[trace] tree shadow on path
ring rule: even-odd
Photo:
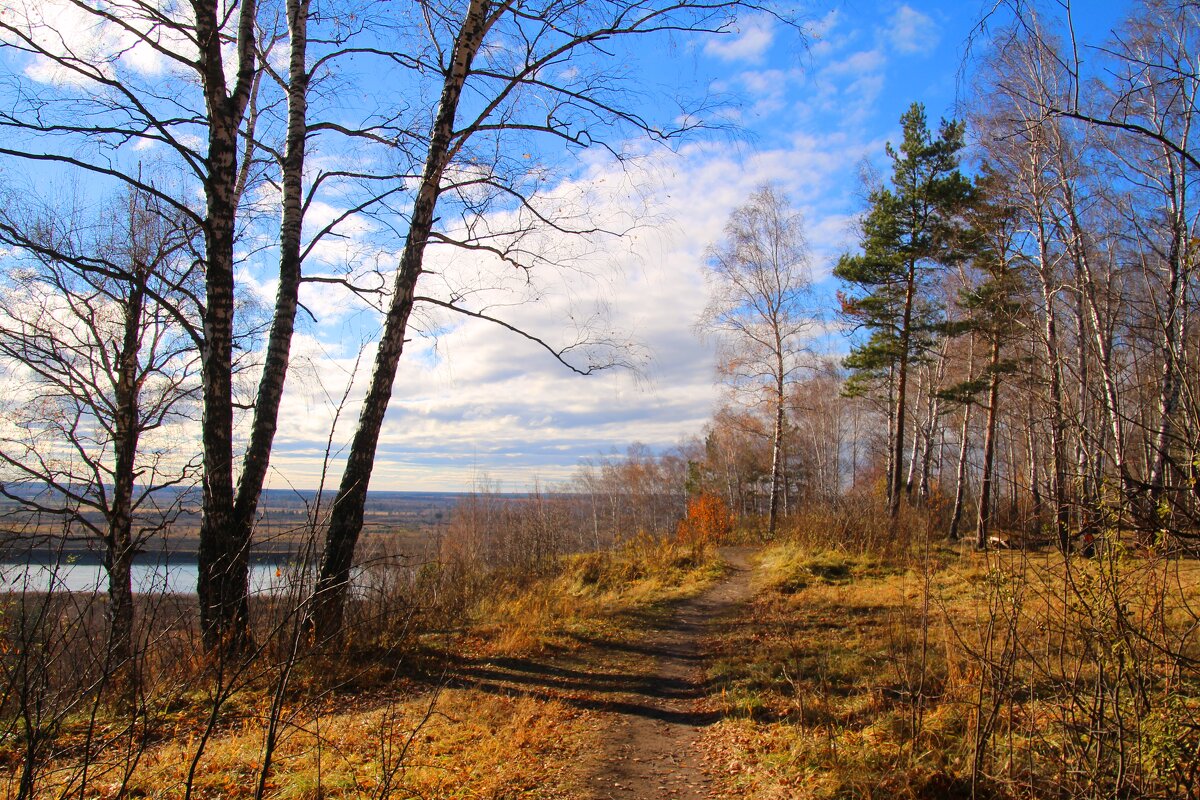
[[[569,651],[526,657],[499,657],[461,660],[443,676],[448,686],[470,688],[500,695],[523,696],[559,701],[576,708],[664,722],[696,729],[716,723],[725,715],[702,702],[714,687],[704,676],[705,638],[722,635],[733,622],[732,608],[745,592],[736,591],[728,596],[717,588],[699,596],[658,605],[629,614],[618,636],[572,635],[578,647]],[[721,585],[746,584],[745,554],[738,557],[733,576]]]

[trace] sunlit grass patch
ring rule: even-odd
[[[528,583],[501,590],[481,602],[475,613],[475,628],[482,633],[487,655],[521,655],[556,647],[572,647],[577,636],[609,631],[627,624],[624,615],[639,608],[691,596],[712,584],[723,572],[723,565],[712,548],[694,547],[651,536],[638,536],[611,551],[566,556],[559,571]]]
[[[755,588],[786,594],[792,594],[814,584],[830,584],[845,583],[865,577],[880,577],[895,573],[897,569],[888,567],[877,557],[868,553],[852,553],[835,549],[811,549],[794,542],[781,542],[766,548],[760,555],[754,577]]]
[[[286,711],[279,744],[264,785],[266,797],[293,800],[387,796],[399,798],[570,798],[570,766],[578,756],[587,714],[558,702],[490,694],[477,690],[444,690],[441,694],[355,700],[344,705],[334,700]],[[217,732],[205,748],[191,781],[193,798],[247,798],[255,796],[262,768],[263,728],[259,719],[248,717]],[[194,736],[171,739],[146,751],[126,790],[127,797],[183,798],[198,742]],[[113,796],[121,786],[114,781],[95,781],[88,797]]]
[[[1080,796],[1121,786],[1129,797],[1185,796],[1200,758],[1200,684],[1196,672],[1200,572],[1197,563],[1112,547],[1101,558],[1066,558],[1056,553],[956,553],[940,547],[910,549],[884,560],[790,541],[770,546],[757,561],[754,604],[720,643],[710,674],[725,720],[704,732],[714,772],[729,795],[750,798]]]

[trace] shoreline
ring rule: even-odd
[[[6,542],[0,546],[0,564],[40,566],[103,566],[104,558],[98,542],[93,540],[69,540],[64,542],[42,543]],[[198,557],[198,540],[190,538],[180,542],[170,541],[158,543],[166,545],[140,551],[133,556],[133,563],[139,565],[181,564],[194,563]],[[250,564],[288,564],[299,560],[306,550],[301,542],[273,542],[252,545]]]

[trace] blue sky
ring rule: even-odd
[[[885,142],[898,136],[898,117],[914,100],[925,104],[931,121],[955,114],[970,88],[967,41],[991,2],[850,0],[804,6],[802,36],[765,14],[749,14],[726,36],[679,38],[623,53],[627,69],[649,97],[704,90],[725,101],[709,120],[726,128],[672,150],[632,144],[643,157],[623,166],[589,150],[544,186],[556,202],[584,204],[593,219],[630,232],[624,237],[583,241],[545,237],[538,241],[572,269],[536,272],[536,302],[517,302],[535,293],[487,262],[431,250],[427,264],[442,276],[424,281],[477,281],[503,288],[489,296],[506,319],[560,345],[570,342],[580,324],[601,318],[614,336],[631,341],[623,356],[635,367],[580,378],[566,370],[533,344],[482,322],[425,318],[425,328],[438,336],[416,336],[405,352],[379,448],[373,490],[462,490],[484,474],[509,491],[568,479],[581,459],[621,450],[638,441],[657,451],[701,433],[722,394],[715,383],[713,343],[700,338],[694,326],[705,304],[704,250],[718,238],[729,213],[765,181],[777,184],[806,218],[813,270],[826,297],[833,296],[828,273],[838,254],[854,246],[853,220],[863,207],[859,176],[864,161],[886,173]],[[327,443],[332,442],[329,482],[339,477],[338,455],[352,434],[379,317],[326,286],[308,285],[302,298],[316,320],[301,323],[273,461],[271,488],[314,488],[321,479]],[[350,229],[347,238],[319,247],[318,255],[328,267],[355,258],[390,267],[399,247]],[[1113,25],[1124,4],[1094,1],[1074,4],[1080,35],[1097,40]],[[241,285],[270,305],[275,291],[268,271],[246,266]],[[332,205],[318,205],[306,225],[337,213]],[[834,350],[845,345],[833,335],[825,339]],[[151,77],[159,67],[149,62],[142,71]],[[38,80],[36,63],[25,73]]]
[[[632,234],[579,253],[583,272],[542,276],[539,302],[506,309],[506,318],[557,341],[569,341],[568,310],[602,306],[615,330],[632,336],[637,370],[615,370],[584,378],[571,374],[532,345],[478,321],[443,326],[437,339],[417,338],[404,357],[379,450],[372,488],[388,490],[460,490],[482,475],[510,490],[567,479],[581,459],[624,449],[635,441],[660,450],[699,433],[721,397],[714,380],[713,348],[693,328],[707,298],[703,277],[704,249],[717,238],[730,211],[766,180],[779,184],[806,218],[814,271],[828,297],[833,293],[827,274],[838,254],[854,246],[853,219],[862,209],[859,175],[864,160],[886,173],[885,141],[897,139],[899,115],[915,100],[925,104],[931,121],[955,114],[970,90],[967,41],[989,3],[862,1],[811,7],[805,41],[766,15],[750,16],[728,37],[678,42],[669,54],[644,55],[647,84],[670,77],[690,86],[706,86],[736,102],[728,113],[739,132],[695,140],[673,153],[650,149],[643,160],[625,170],[592,155],[556,190],[585,192],[594,213],[624,219],[631,196],[645,200],[645,216]],[[274,461],[273,487],[315,485],[332,415],[330,397],[341,397],[357,351],[344,334],[361,326],[330,324],[340,313],[331,306],[321,327],[304,331],[301,352]],[[1074,8],[1081,34],[1101,38],[1120,13],[1121,3],[1090,3]],[[333,441],[348,441],[358,393],[354,387]],[[360,368],[356,385],[366,383],[365,368]]]

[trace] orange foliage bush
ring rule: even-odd
[[[732,518],[727,505],[722,497],[707,491],[689,498],[686,517],[678,522],[676,535],[679,542],[686,544],[705,545],[722,543],[732,530]]]

